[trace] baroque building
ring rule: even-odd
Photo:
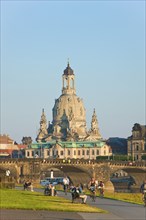
[[[103,140],[100,134],[98,124],[96,113],[94,109],[91,121],[91,127],[88,131],[86,124],[86,111],[82,99],[76,95],[75,80],[75,75],[68,62],[66,69],[65,69],[63,73],[62,78],[62,92],[59,98],[55,100],[55,103],[52,112],[53,118],[52,123],[48,123],[43,108],[40,122],[40,126],[37,137],[36,139],[37,143],[30,144],[29,146],[25,151],[25,157],[30,158],[39,157],[49,159],[57,158],[62,159],[95,159],[99,156],[111,156],[112,152],[111,147],[107,145],[105,140]]]
[[[108,158],[108,157],[112,155],[112,151],[111,147],[106,144],[106,141],[96,140],[98,141],[51,141],[44,143],[34,143],[29,146],[25,151],[25,157],[28,158],[33,158],[37,157],[47,159],[57,159],[55,158],[62,159],[82,159],[95,160],[100,156],[104,156]]]
[[[137,123],[135,123],[132,129],[132,134],[129,138],[128,136],[127,142],[128,148],[128,155],[131,156],[132,156],[133,160],[136,160],[141,161],[144,156],[146,157],[146,127],[145,125],[141,125]]]
[[[95,108],[94,110],[91,123],[91,129],[87,130],[86,123],[86,111],[82,99],[76,95],[75,82],[75,76],[74,71],[73,71],[68,62],[68,64],[62,76],[62,93],[59,98],[55,100],[55,103],[52,111],[53,113],[53,118],[52,123],[47,124],[46,115],[45,117],[44,109],[43,109],[41,118],[40,123],[40,127],[39,132],[37,138],[36,137],[37,142],[46,142],[52,140],[68,141],[91,140],[96,140],[101,139],[101,136],[99,131],[97,117],[95,112]]]

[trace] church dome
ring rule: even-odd
[[[86,124],[85,113],[85,109],[83,103],[83,102],[80,98],[73,94],[74,95],[61,95],[56,101],[55,99],[55,104],[53,108],[53,124],[60,124],[62,121],[62,117],[65,111],[65,113],[69,121],[72,125],[72,129],[75,130],[79,131],[84,133],[85,131],[86,130],[82,128],[84,127],[85,129]]]
[[[53,116],[53,120],[55,116],[56,119],[59,119],[63,114],[65,109],[65,112],[68,117],[73,113],[74,117],[74,118],[82,120],[85,119],[85,111],[84,107],[83,102],[79,97],[74,94],[72,95],[62,95],[57,99],[55,100],[55,104],[53,108],[53,110],[56,110],[56,112],[53,111],[54,115]]]
[[[73,71],[70,66],[69,63],[68,64],[65,70],[64,69],[64,74],[62,75],[74,75]]]
[[[63,81],[63,85],[62,92],[61,96],[57,99],[55,100],[55,104],[53,108],[53,122],[52,122],[54,127],[56,126],[60,126],[62,129],[62,126],[65,126],[64,124],[66,123],[66,127],[69,131],[78,133],[78,135],[82,137],[85,136],[86,136],[86,114],[83,102],[76,94],[74,83],[74,76],[73,71],[68,64],[67,68],[65,70],[63,76],[62,74]],[[65,119],[66,117],[66,121],[65,123]]]
[[[82,99],[76,95],[75,82],[75,75],[68,62],[67,66],[62,75],[62,93],[59,98],[55,100],[55,102],[54,106],[52,110],[53,114],[53,119],[51,124],[49,120],[48,127],[47,126],[47,122],[45,114],[43,109],[41,118],[40,123],[40,128],[36,139],[37,141],[38,142],[54,140],[59,141],[84,141],[84,140],[88,141],[101,139],[101,137],[98,126],[98,122],[96,114],[94,108],[93,116],[92,114],[91,128],[88,132],[87,130],[86,123],[86,111]]]

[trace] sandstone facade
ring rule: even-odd
[[[62,93],[59,98],[55,100],[55,102],[52,112],[53,110],[53,118],[52,123],[47,124],[46,115],[45,117],[44,109],[43,109],[41,118],[40,123],[40,128],[36,139],[39,143],[43,142],[47,142],[53,140],[68,141],[91,140],[89,141],[101,139],[101,136],[99,131],[97,117],[95,112],[95,108],[94,110],[91,123],[91,127],[88,131],[87,129],[86,122],[86,111],[82,99],[76,95],[75,82],[75,76],[74,71],[73,71],[68,62],[68,64],[62,76]]]

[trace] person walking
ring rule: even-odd
[[[67,191],[70,181],[69,183],[69,178],[67,176],[63,178],[63,186],[65,194],[66,195],[67,195]]]

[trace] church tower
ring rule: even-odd
[[[101,137],[98,126],[98,122],[96,114],[95,109],[94,109],[91,122],[91,126],[90,135],[93,137],[91,138],[97,139],[101,139]]]
[[[75,76],[72,69],[71,68],[69,64],[69,63],[68,61],[67,67],[64,71],[64,74],[62,76],[63,86],[62,90],[62,94],[67,94],[72,95],[70,94],[75,94]]]
[[[54,132],[55,132],[54,136],[58,136],[58,140],[60,137],[60,132],[63,132],[62,136],[65,137],[74,136],[79,136],[79,139],[83,139],[87,134],[86,129],[86,114],[82,99],[81,99],[76,95],[75,84],[75,75],[68,62],[67,66],[63,73],[62,78],[62,92],[61,96],[57,99],[55,100],[55,104],[53,108],[53,119],[52,123],[54,128]],[[66,116],[66,124],[65,126],[65,121],[62,116],[65,114]],[[64,129],[66,126],[66,132],[65,129]]]
[[[98,122],[96,114],[95,109],[94,109],[91,122],[91,127],[89,131],[87,131],[86,122],[86,111],[82,99],[76,95],[75,82],[75,75],[73,70],[70,66],[69,62],[68,61],[67,66],[63,72],[62,77],[62,92],[58,99],[55,99],[55,103],[53,109],[52,108],[53,118],[52,123],[50,123],[47,127],[47,122],[45,114],[43,108],[40,123],[40,127],[36,140],[37,142],[41,142],[53,140],[68,141],[82,141],[87,140],[91,141],[96,140],[94,141],[101,139],[101,137],[98,126]]]
[[[42,142],[43,138],[44,140],[48,135],[47,126],[47,122],[46,117],[44,111],[44,109],[42,109],[42,113],[40,123],[40,127],[38,135],[36,139],[37,142]]]

